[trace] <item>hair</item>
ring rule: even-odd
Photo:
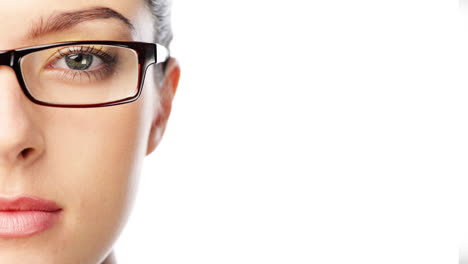
[[[153,24],[154,36],[154,42],[158,43],[165,46],[165,47],[169,48],[173,35],[171,24],[171,0],[145,0],[147,5],[150,10],[154,20]],[[164,63],[161,67],[157,67],[156,75],[156,79],[161,81],[163,73],[168,63]]]
[[[171,2],[170,0],[145,0],[153,16],[154,20],[153,28],[155,37],[154,41],[167,47],[169,46],[171,41],[173,37],[170,18]]]

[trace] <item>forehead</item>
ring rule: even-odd
[[[50,42],[58,41],[87,39],[86,38],[99,40],[101,38],[104,40],[111,38],[119,33],[120,38],[130,40],[151,41],[152,32],[148,30],[148,26],[152,21],[150,13],[145,4],[145,0],[17,0],[13,1],[4,1],[0,10],[0,17],[2,17],[2,23],[0,23],[0,50],[12,49],[25,46],[43,44]],[[56,22],[53,18],[59,17],[63,14],[71,14],[71,13],[95,9],[106,10],[111,10],[127,19],[134,26],[134,30],[122,23],[122,19],[118,19],[114,16],[103,17],[98,15],[93,17],[96,12],[91,12],[85,13],[84,19],[79,22],[74,16],[70,21],[77,25],[75,26],[66,28],[67,30],[58,31],[41,38],[31,39],[31,31],[37,30],[39,24],[48,24],[45,22]],[[126,37],[122,37],[125,33],[132,36]]]

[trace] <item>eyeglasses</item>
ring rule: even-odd
[[[133,102],[138,99],[141,94],[146,72],[150,65],[163,63],[163,70],[168,62],[169,54],[169,49],[157,43],[110,41],[73,41],[23,48],[14,50],[0,51],[0,65],[5,65],[13,68],[20,85],[25,95],[33,102],[44,106],[78,108],[110,106]]]

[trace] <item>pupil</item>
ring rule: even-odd
[[[74,70],[84,70],[88,69],[90,65],[91,65],[93,60],[93,56],[88,54],[73,54],[65,57],[66,63],[68,67]]]

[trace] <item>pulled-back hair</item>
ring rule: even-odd
[[[153,18],[154,42],[161,44],[168,48],[172,40],[173,36],[171,25],[170,17],[171,5],[171,0],[145,0],[148,7],[151,11]],[[167,66],[168,61],[167,61],[155,69],[155,80],[161,84],[163,74]]]
[[[169,47],[171,41],[173,36],[170,19],[171,0],[145,0],[148,6],[149,7],[154,18],[154,23],[153,28],[155,33],[155,37],[154,41],[163,45]]]

